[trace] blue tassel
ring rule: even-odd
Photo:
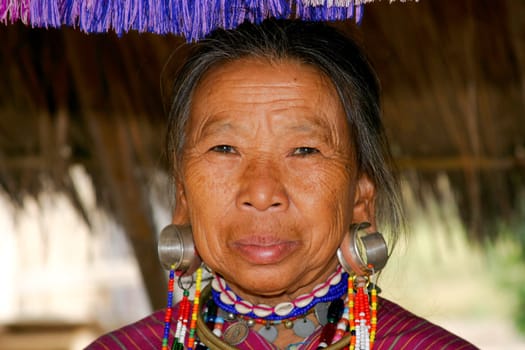
[[[98,33],[105,32],[109,31],[111,24],[111,17],[112,7],[109,0],[86,0],[82,2],[80,10],[80,28],[84,31],[90,33]]]
[[[304,20],[319,21],[335,21],[353,18],[359,23],[361,19],[363,10],[363,4],[356,5],[354,0],[298,0],[296,8],[296,17]]]
[[[32,1],[30,4],[30,10],[32,26],[35,27],[60,27],[61,23],[59,14],[57,1],[51,0],[44,0],[42,1]]]
[[[79,3],[73,0],[67,0],[63,2],[59,8],[60,13],[61,17],[61,23],[62,23],[68,26],[77,27],[78,25]]]
[[[180,34],[182,31],[182,21],[179,15],[176,4],[176,1],[168,1],[169,5],[168,13],[169,27],[170,32]]]
[[[125,5],[124,2],[119,3],[118,1],[113,1],[111,9],[112,11],[111,22],[113,29],[119,37],[125,32],[126,24],[126,13],[129,9],[129,4],[126,0]]]

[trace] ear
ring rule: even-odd
[[[372,230],[376,230],[375,213],[375,206],[376,190],[375,185],[367,174],[361,174],[358,178],[355,194],[352,223],[370,222]]]
[[[189,214],[186,196],[185,194],[184,187],[180,181],[177,181],[176,186],[176,191],[175,206],[172,219],[172,223],[178,225],[184,225],[189,223]]]

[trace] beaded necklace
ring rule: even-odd
[[[257,323],[264,324],[261,330],[270,330],[274,325],[283,324],[287,328],[294,328],[294,332],[300,337],[307,338],[314,331],[315,327],[304,333],[296,332],[295,326],[299,325],[298,329],[306,329],[302,322],[312,322],[305,317],[315,309],[317,320],[323,326],[320,336],[319,350],[339,341],[350,331],[349,350],[372,350],[374,343],[377,325],[377,292],[375,283],[368,283],[369,278],[350,276],[339,267],[337,271],[329,277],[327,281],[315,287],[311,293],[303,295],[290,302],[293,306],[279,304],[273,308],[267,305],[252,305],[236,296],[219,276],[215,277],[212,283],[212,296],[205,305],[203,319],[216,337],[222,338],[224,322],[239,320],[236,324],[247,328]],[[189,287],[184,287],[181,283],[180,274],[171,269],[169,275],[167,308],[165,313],[162,343],[162,350],[169,350],[168,342],[173,314],[173,305],[174,279],[178,277],[179,286],[183,291],[183,296],[179,304],[178,314],[174,318],[177,322],[171,350],[194,349],[208,349],[196,336],[196,326],[199,315],[202,275],[202,269],[199,268],[196,273],[194,301],[189,300]],[[324,315],[318,312],[322,305],[329,305]],[[270,343],[277,338],[277,332],[269,337],[264,336]],[[268,317],[257,317],[263,311]],[[342,298],[347,292],[346,305]],[[305,300],[309,301],[306,305]]]
[[[316,328],[315,324],[303,315],[292,320],[285,320],[269,321],[261,319],[254,320],[245,318],[245,316],[231,314],[221,315],[224,311],[218,308],[212,298],[208,302],[203,315],[207,326],[215,336],[219,337],[223,336],[223,330],[225,321],[231,322],[227,332],[235,334],[243,334],[247,336],[249,328],[253,327],[257,323],[265,325],[257,331],[262,336],[271,343],[275,341],[278,335],[278,331],[272,325],[283,324],[286,329],[292,328],[295,334],[300,337],[306,339],[314,332]],[[320,312],[316,309],[315,313],[317,320],[322,327],[319,348],[324,348],[339,341],[342,337],[337,337],[336,329],[340,324],[344,324],[348,325],[348,310],[343,299],[339,298],[325,304],[328,306],[322,308]],[[230,337],[228,334],[224,334],[224,340],[231,344],[235,345],[244,338],[239,339]],[[312,327],[306,326],[302,322],[308,322]],[[296,323],[292,321],[299,319]]]
[[[257,331],[271,343],[278,338],[278,329],[274,326],[283,323],[285,328],[293,330],[296,335],[302,338],[308,338],[316,329],[315,323],[305,317],[316,308],[316,314],[321,324],[334,324],[324,326],[330,328],[336,327],[335,323],[341,318],[343,307],[334,306],[338,310],[335,315],[330,316],[330,308],[328,308],[328,317],[324,316],[327,322],[321,322],[318,315],[319,305],[332,303],[330,307],[338,300],[347,293],[347,282],[348,274],[344,270],[339,265],[337,269],[325,282],[314,287],[311,293],[301,295],[292,301],[280,303],[273,307],[263,304],[254,305],[247,301],[243,300],[232,291],[221,277],[216,275],[212,283],[212,296],[214,302],[227,316],[210,316],[215,318],[214,333],[220,337],[225,317],[230,321],[237,319],[243,320],[248,327],[252,327],[257,323],[265,325]],[[325,336],[331,340],[333,336],[333,332]],[[245,325],[240,323],[239,328]]]
[[[311,293],[301,295],[291,302],[284,302],[272,307],[268,305],[262,304],[255,305],[238,297],[226,284],[222,277],[216,275],[212,282],[212,293],[214,301],[223,311],[237,315],[243,315],[252,319],[263,319],[268,321],[272,321],[288,319],[300,316],[305,314],[317,304],[323,302],[328,302],[342,297],[347,291],[346,279],[348,278],[348,274],[342,270],[340,265],[335,272],[329,276],[327,281],[314,287]]]

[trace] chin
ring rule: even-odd
[[[291,286],[271,283],[265,283],[261,281],[258,281],[254,283],[250,283],[249,281],[246,283],[236,285],[240,288],[239,292],[245,295],[248,300],[251,295],[255,298],[278,298],[282,296],[287,293],[287,289]]]
[[[271,266],[262,266],[244,270],[242,271],[250,271],[250,274],[232,274],[228,273],[224,275],[229,285],[235,289],[241,289],[238,291],[248,295],[266,297],[278,297],[286,293],[290,293],[291,292],[290,288],[297,285],[296,280],[298,274],[270,267]]]

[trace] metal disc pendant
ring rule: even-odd
[[[226,329],[223,334],[223,338],[225,342],[233,346],[237,345],[241,343],[248,337],[249,331],[249,327],[243,322],[236,322]]]
[[[269,326],[264,326],[259,329],[258,333],[265,338],[268,342],[272,343],[277,339],[278,333],[277,328],[271,325],[267,325]]]
[[[315,314],[317,319],[321,325],[325,326],[328,322],[327,318],[328,310],[330,303],[328,302],[324,302],[316,304],[315,309]]]
[[[294,322],[293,329],[294,333],[298,336],[302,338],[306,338],[310,336],[315,330],[315,324],[310,320],[306,318],[302,318],[304,319],[299,319]]]

